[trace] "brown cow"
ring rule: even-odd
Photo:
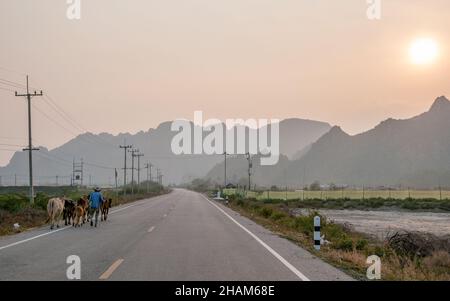
[[[101,221],[106,221],[108,216],[109,210],[111,207],[112,203],[112,199],[110,198],[104,200],[101,206]]]
[[[73,220],[73,225],[74,227],[78,227],[82,226],[84,217],[85,213],[84,215],[85,210],[84,209],[81,205],[77,205],[75,208],[74,213],[75,216]]]
[[[55,224],[55,222],[58,229],[59,227],[59,222],[61,219],[64,208],[64,200],[60,198],[53,198],[48,201],[47,207],[48,217],[49,215],[48,221],[50,221],[51,225],[50,229],[53,230]]]
[[[75,206],[76,206],[74,202],[75,201],[73,201],[69,199],[64,199],[64,204],[63,217],[66,226],[72,223],[73,222]]]
[[[83,224],[87,221],[88,217],[89,202],[87,197],[85,196],[84,196],[77,201],[77,206],[80,206],[83,210],[83,215],[82,222]]]

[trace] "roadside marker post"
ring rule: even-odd
[[[321,223],[320,222],[320,218],[319,216],[315,216],[314,219],[314,246],[316,250],[320,250],[321,239],[320,232],[320,227]]]

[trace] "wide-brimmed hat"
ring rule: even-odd
[[[94,189],[94,191],[99,192],[101,191],[101,188],[97,187]]]

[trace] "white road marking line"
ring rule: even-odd
[[[130,205],[113,211],[111,211],[111,214],[116,213],[129,208],[132,207],[136,206],[136,204],[134,205]]]
[[[41,234],[33,237],[16,242],[2,247],[0,247],[0,251],[1,250],[17,245],[33,240],[38,238],[42,237],[65,230],[73,226],[67,226],[62,228]]]
[[[67,226],[56,230],[52,230],[48,232],[32,237],[19,241],[10,244],[2,247],[0,247],[0,251],[1,250],[11,247],[39,238],[49,235],[57,233],[57,232],[65,230],[72,227],[73,226]],[[132,205],[130,205],[110,212],[113,214],[129,208],[132,207],[136,206],[136,204]]]
[[[269,246],[265,243],[258,237],[238,222],[221,208],[203,195],[200,195],[204,198],[211,204],[217,208],[220,211],[227,217],[241,228],[251,236],[259,243],[265,248],[275,257],[281,262],[298,277],[302,280],[305,281],[310,281],[310,279],[308,278],[291,264],[279,254]]]
[[[155,228],[153,225],[148,231],[148,233],[152,232]]]
[[[117,268],[121,265],[124,260],[125,259],[119,259],[113,263],[99,278],[100,280],[104,280],[108,279]]]

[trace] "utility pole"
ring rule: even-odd
[[[151,179],[151,169],[153,165],[151,163],[147,162],[147,165],[146,163],[145,167],[147,170],[147,193],[149,193],[149,187]]]
[[[226,150],[223,154],[225,159],[224,160],[224,189],[226,189],[227,183],[227,168],[226,164],[227,160],[227,153]]]
[[[115,188],[117,191],[118,185],[118,175],[117,168],[114,168],[115,180]]]
[[[251,189],[251,177],[252,161],[251,155],[248,151],[248,153],[246,153],[246,155],[248,162],[248,182],[249,192]]]
[[[159,185],[162,185],[162,180],[163,174],[162,174],[160,169],[158,167],[157,172],[157,180]]]
[[[127,181],[126,183],[127,167],[127,153],[128,149],[132,148],[132,145],[128,145],[124,144],[125,145],[120,145],[119,148],[124,149],[124,183],[124,195],[126,195],[126,187]]]
[[[132,192],[131,190],[132,195],[134,195],[134,169],[135,171],[134,164],[134,159],[136,156],[136,154],[140,151],[137,149],[131,149],[133,150],[129,151],[131,153],[132,157],[132,168],[131,166],[132,173],[131,188]]]
[[[14,181],[14,186],[17,187],[17,174],[15,174]]]
[[[28,148],[24,149],[24,151],[28,151],[29,153],[29,173],[30,199],[30,203],[33,204],[34,202],[33,173],[32,154],[32,152],[39,149],[33,148],[32,143],[32,136],[31,113],[31,98],[37,96],[43,96],[43,93],[41,89],[40,93],[35,92],[34,90],[34,94],[29,93],[29,83],[28,74],[26,77],[26,85],[27,93],[25,94],[18,94],[16,90],[15,95],[17,97],[26,97],[27,99],[28,113]]]
[[[141,153],[137,153],[139,154],[136,154],[136,156],[138,160],[138,166],[137,170],[138,176],[137,174],[138,178],[138,193],[140,193],[140,170],[141,172],[140,163],[140,157],[142,157],[145,155]]]

